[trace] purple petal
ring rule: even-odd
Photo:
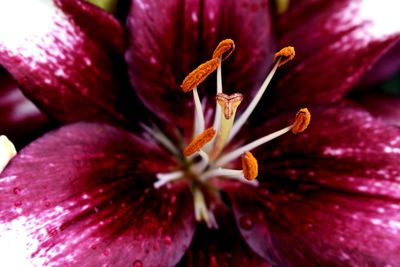
[[[309,187],[297,188],[294,193],[292,188],[274,188],[256,191],[252,187],[247,189],[242,187],[231,194],[237,222],[240,226],[241,233],[253,250],[277,266],[396,266],[400,260],[398,252],[400,245],[398,234],[400,230],[400,220],[398,200],[377,198]]]
[[[112,58],[108,49],[91,36],[58,8],[52,1],[25,1],[19,0],[6,2],[1,8],[0,21],[1,25],[12,25],[12,27],[2,27],[0,31],[0,64],[4,66],[19,84],[24,93],[43,110],[58,120],[64,123],[85,120],[105,121],[117,123],[126,121],[124,115],[117,111],[118,102],[116,82],[113,72]]]
[[[400,97],[392,95],[381,93],[366,92],[366,93],[358,96],[353,99],[352,100],[363,108],[369,112],[375,117],[383,120],[387,123],[394,126],[400,127]]]
[[[283,100],[277,102],[275,97],[271,97],[276,111],[281,109],[296,108],[300,105],[337,101],[356,84],[365,73],[391,48],[400,40],[400,22],[397,18],[396,5],[391,1],[383,1],[359,0],[321,1],[307,0],[294,3],[287,13],[280,18],[276,30],[280,35],[278,39],[281,46],[293,45],[296,49],[296,57],[293,61],[282,68],[281,78],[277,78],[277,84],[273,94]]]
[[[0,133],[6,135],[14,142],[23,143],[26,141],[31,141],[33,133],[40,132],[49,126],[49,122],[47,117],[37,109],[35,105],[22,94],[18,87],[9,74],[0,69]]]
[[[232,214],[228,213],[221,217],[218,218],[219,230],[211,230],[201,224],[197,229],[191,245],[185,256],[178,265],[178,267],[201,267],[205,266],[214,267],[229,267],[233,266],[238,267],[246,267],[250,266],[265,267],[270,267],[270,265],[251,250],[246,243],[245,243],[238,230]]]
[[[193,202],[190,191],[186,184],[180,183],[158,190],[153,188],[156,172],[172,170],[175,164],[171,157],[150,141],[141,139],[121,130],[100,124],[78,123],[48,134],[34,142],[19,153],[2,174],[0,181],[1,200],[0,205],[0,256],[3,262],[22,262],[21,266],[30,266],[34,264],[41,266],[130,266],[139,261],[144,266],[155,266],[162,262],[168,267],[178,263],[184,252],[184,248],[189,246],[194,230]]]
[[[398,163],[400,158],[400,130],[374,119],[366,112],[352,108],[340,107],[333,107],[326,109],[310,109],[313,115],[310,127],[303,133],[297,136],[289,135],[255,152],[261,169],[260,179],[262,186],[258,189],[243,187],[226,188],[233,202],[236,218],[241,227],[242,234],[254,251],[281,266],[374,266],[396,265],[400,260],[398,252],[400,241],[397,233],[400,229],[399,201],[400,197],[400,167]],[[270,126],[276,127],[277,123],[271,123],[275,125],[265,125],[261,131],[265,133]]]
[[[233,1],[204,1],[194,0],[179,2],[158,0],[145,2],[137,0],[133,0],[127,24],[130,32],[130,47],[125,56],[130,68],[131,82],[139,96],[147,107],[164,119],[179,125],[184,125],[192,120],[192,97],[181,92],[180,85],[187,74],[201,63],[211,58],[214,49],[220,41],[229,37],[236,42],[236,52],[224,63],[224,84],[228,92],[237,91],[249,95],[252,90],[259,86],[271,64],[272,52],[272,42],[268,1],[262,0],[251,1],[247,0]],[[216,84],[212,83],[206,88],[201,88],[200,94],[214,97]]]
[[[84,32],[92,38],[101,43],[105,46],[122,53],[125,47],[125,41],[124,30],[121,24],[110,14],[104,11],[96,6],[84,1],[78,0],[56,0],[57,5],[67,14],[71,16],[75,23],[81,27]]]

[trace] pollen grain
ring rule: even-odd
[[[214,128],[210,127],[205,130],[194,138],[187,146],[184,150],[183,153],[186,157],[193,155],[195,152],[199,151],[202,147],[213,139],[216,133],[216,131]]]
[[[281,50],[276,53],[275,52],[274,60],[272,61],[277,62],[279,59],[279,66],[281,66],[285,64],[289,61],[293,59],[295,56],[295,51],[294,47],[290,46],[288,46],[281,49]]]
[[[308,109],[307,108],[303,108],[299,110],[295,116],[295,120],[292,126],[292,133],[295,134],[303,132],[308,126],[310,122],[311,118],[311,115]]]
[[[258,164],[257,159],[253,156],[251,152],[247,151],[241,156],[242,162],[242,164],[243,174],[246,179],[250,181],[254,180],[258,175]]]
[[[219,59],[218,58],[214,58],[204,63],[199,66],[188,75],[184,80],[181,85],[181,89],[185,92],[187,92],[191,91],[202,82],[213,72],[217,69],[220,63]]]
[[[225,39],[219,43],[216,49],[215,49],[212,57],[215,58],[221,58],[222,61],[226,60],[232,53],[233,52],[235,48],[235,44],[233,40],[231,39]],[[223,57],[224,53],[226,55]]]

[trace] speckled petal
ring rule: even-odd
[[[130,34],[129,49],[125,56],[130,68],[131,83],[146,106],[163,119],[181,126],[192,122],[193,117],[192,96],[184,94],[179,87],[186,75],[200,64],[210,59],[218,43],[227,37],[234,40],[236,44],[236,49],[229,59],[223,62],[225,88],[229,94],[235,91],[242,92],[245,96],[245,100],[249,101],[252,90],[259,86],[272,63],[273,43],[269,11],[269,1],[265,0],[213,1],[208,0],[170,1],[159,0],[153,1],[131,0],[132,3],[127,24]],[[199,88],[200,96],[208,95],[213,107],[216,89],[215,76],[211,76],[208,80],[213,82]]]
[[[231,213],[225,212],[224,217],[218,216],[219,230],[212,230],[203,225],[199,225],[197,229],[191,245],[185,256],[178,265],[178,267],[202,267],[206,266],[211,267],[229,267],[233,266],[238,267],[268,267],[272,266],[252,251],[244,241],[241,236],[236,226],[236,223]]]
[[[187,185],[179,182],[159,190],[153,188],[156,172],[169,171],[176,166],[167,153],[160,149],[151,141],[142,139],[121,130],[101,124],[80,123],[64,127],[37,140],[21,151],[11,162],[0,177],[0,257],[4,266],[81,266],[85,267],[100,266],[124,267],[139,262],[144,266],[172,266],[180,260],[194,233],[194,221],[192,196]]]
[[[357,84],[366,72],[391,48],[400,41],[400,22],[397,18],[397,3],[389,0],[382,1],[366,0],[355,0],[323,1],[307,0],[305,1],[291,1],[291,7],[284,15],[279,18],[276,27],[280,46],[293,45],[296,49],[296,56],[294,60],[282,68],[280,77],[276,79],[276,86],[271,93],[269,99],[274,106],[274,110],[280,112],[284,109],[298,108],[298,105],[318,104],[336,101]]]
[[[0,27],[0,65],[4,66],[19,84],[24,93],[44,111],[63,123],[74,122],[80,120],[105,121],[117,124],[126,122],[127,118],[118,110],[119,106],[117,82],[114,75],[113,62],[108,48],[91,35],[87,35],[87,30],[72,19],[71,13],[65,14],[50,0],[39,1],[31,0],[17,0],[4,2],[0,10],[0,24],[4,26]]]
[[[400,130],[375,119],[367,112],[343,106],[324,108],[310,108],[313,115],[310,127],[300,135],[288,135],[254,152],[258,160],[261,172],[258,179],[261,183],[260,187],[233,186],[226,188],[232,199],[237,222],[251,221],[240,228],[242,234],[252,249],[265,258],[281,266],[396,266],[400,260],[398,252],[400,245],[399,233],[400,229],[400,185],[399,181],[400,173]],[[283,123],[281,118],[256,132],[264,132]]]
[[[8,136],[14,143],[18,143],[20,145],[33,140],[36,132],[39,134],[50,125],[47,117],[37,109],[35,105],[24,96],[9,74],[0,68],[0,133]]]

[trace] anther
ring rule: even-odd
[[[190,144],[184,149],[183,154],[187,157],[192,155],[201,149],[202,147],[213,139],[217,131],[213,128],[208,128],[194,138]]]
[[[0,172],[2,172],[9,162],[17,153],[15,148],[13,144],[6,136],[2,135],[1,137],[0,135]]]
[[[223,61],[225,60],[231,55],[235,48],[235,44],[233,40],[231,39],[225,39],[219,43],[216,49],[215,49],[212,57],[215,58],[219,58]],[[226,53],[226,54],[223,58],[222,56]]]
[[[295,116],[295,120],[292,126],[292,133],[295,134],[303,132],[308,126],[310,122],[311,118],[311,115],[307,108],[303,108],[299,110]]]
[[[181,85],[181,87],[184,92],[188,92],[192,90],[207,78],[210,74],[216,70],[220,63],[219,59],[215,58],[212,59],[204,63],[199,66],[188,75],[184,80]]]
[[[231,119],[234,115],[238,106],[239,106],[243,99],[243,95],[239,93],[231,94],[233,95],[228,95],[221,93],[216,95],[216,99],[222,110],[225,118],[227,120]]]
[[[258,175],[258,163],[256,159],[252,154],[251,152],[247,151],[241,156],[242,164],[243,174],[246,179],[250,181],[254,180]]]
[[[276,53],[275,54],[273,62],[278,62],[279,59],[279,66],[281,66],[285,64],[289,61],[293,59],[295,56],[295,52],[294,47],[290,46],[286,46],[288,47],[285,47]]]

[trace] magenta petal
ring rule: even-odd
[[[79,123],[62,128],[39,139],[21,151],[1,175],[0,182],[1,197],[0,206],[0,248],[8,247],[0,250],[2,262],[22,262],[21,266],[88,266],[130,266],[139,261],[145,266],[158,266],[161,261],[167,267],[176,264],[184,254],[184,248],[189,246],[194,230],[193,202],[189,188],[185,184],[176,183],[172,186],[159,190],[154,190],[155,173],[170,170],[174,165],[169,156],[150,141],[141,139],[121,130],[100,124]]]
[[[224,86],[228,92],[239,91],[247,95],[260,84],[270,65],[273,51],[272,46],[270,15],[268,1],[262,0],[250,1],[246,0],[232,1],[208,1],[192,0],[179,2],[158,0],[154,1],[145,1],[133,0],[127,24],[130,32],[130,47],[125,57],[130,68],[131,83],[146,106],[165,120],[176,123],[181,126],[192,120],[191,95],[184,95],[180,89],[180,85],[187,74],[201,63],[211,58],[213,51],[219,42],[226,38],[232,38],[236,44],[236,50],[232,56],[223,63],[227,75],[224,76]],[[201,86],[200,95],[215,96],[216,88],[215,82],[205,88]],[[186,109],[190,112],[181,112]]]
[[[39,132],[50,125],[47,117],[37,109],[35,105],[24,96],[8,73],[4,72],[4,70],[0,69],[0,134],[6,135],[14,142],[25,141],[29,141],[30,137],[33,133]]]
[[[0,25],[11,25],[0,30],[0,64],[4,66],[19,84],[24,93],[44,111],[63,123],[72,122],[84,119],[89,120],[113,122],[124,122],[125,118],[117,109],[118,102],[116,85],[113,73],[112,59],[108,51],[94,39],[50,1],[9,1],[2,6],[0,14]]]
[[[124,30],[120,22],[111,15],[98,7],[82,0],[56,0],[56,2],[65,13],[71,16],[75,23],[81,27],[84,32],[92,38],[100,42],[105,46],[115,50],[119,52],[123,52],[125,45],[125,41]]]
[[[392,95],[381,93],[365,92],[367,93],[354,97],[353,101],[365,109],[369,112],[375,117],[383,120],[387,123],[394,126],[400,127],[400,97]]]
[[[223,218],[218,218],[219,230],[212,230],[203,225],[198,226],[191,245],[185,256],[178,265],[178,267],[202,267],[206,266],[213,267],[229,267],[233,266],[238,267],[271,267],[268,263],[250,249],[241,236],[237,228],[232,214],[225,214]]]
[[[400,245],[398,234],[400,230],[400,217],[398,199],[384,199],[315,188],[309,187],[297,188],[296,192],[287,188],[255,191],[253,187],[248,189],[241,187],[236,190],[230,190],[236,218],[242,234],[252,249],[268,260],[274,265],[282,266],[396,266],[400,261],[400,256],[398,252]]]
[[[400,40],[400,22],[397,18],[395,3],[390,1],[379,2],[367,0],[359,0],[321,1],[307,0],[294,3],[290,10],[280,18],[276,31],[280,35],[278,39],[281,46],[293,45],[296,49],[296,57],[293,61],[282,68],[282,77],[277,81],[277,85],[274,89],[275,94],[285,99],[274,103],[275,109],[279,110],[283,108],[298,108],[298,104],[310,104],[336,101],[352,88],[369,69],[391,48]]]
[[[310,127],[303,133],[297,136],[289,135],[255,152],[262,172],[259,178],[263,185],[258,189],[241,187],[226,188],[233,202],[237,221],[242,225],[241,233],[255,252],[281,266],[374,266],[396,265],[400,260],[399,252],[400,242],[398,231],[400,231],[400,186],[399,182],[400,170],[399,162],[400,156],[400,130],[375,119],[366,112],[351,108],[333,107],[324,110],[311,108],[312,120]],[[269,126],[264,126],[259,132],[264,132]]]

